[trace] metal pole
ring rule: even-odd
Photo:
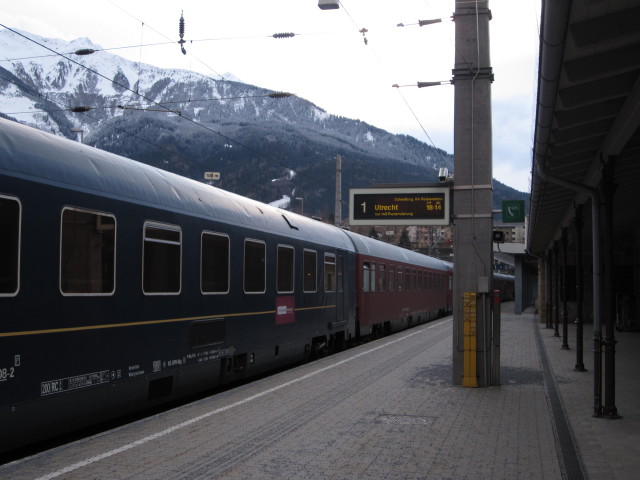
[[[604,164],[603,169],[602,187],[604,200],[604,263],[605,272],[604,285],[606,312],[605,324],[606,328],[605,333],[604,349],[605,365],[604,400],[603,413],[609,418],[619,418],[615,401],[615,318],[616,314],[615,295],[614,261],[613,250],[613,199],[616,188],[614,181],[614,171],[616,158],[611,156]]]
[[[84,131],[82,128],[71,128],[71,131],[79,134],[79,143],[84,143],[83,139]]]
[[[559,338],[559,314],[560,302],[559,298],[560,284],[560,275],[559,260],[558,243],[557,240],[554,244],[553,252],[554,258],[554,272],[555,277],[554,288],[554,305],[553,309],[554,317],[554,336]]]
[[[563,227],[562,234],[562,246],[563,252],[562,275],[562,313],[563,335],[562,350],[569,350],[568,339],[568,313],[567,290],[567,245],[568,241],[567,236],[567,229]]]
[[[552,252],[548,251],[546,255],[545,262],[545,275],[547,280],[546,297],[546,328],[549,329],[553,328],[552,303],[553,280],[551,271],[553,271],[552,266],[553,259]]]
[[[336,155],[336,187],[335,204],[334,225],[341,226],[342,220],[342,201],[341,174],[342,170],[341,165],[341,155]]]
[[[576,335],[576,363],[574,369],[576,371],[585,371],[583,356],[583,305],[584,293],[582,248],[583,250],[582,239],[582,230],[584,223],[583,218],[582,205],[577,205],[574,219],[576,243]]]

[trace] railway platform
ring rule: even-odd
[[[585,372],[575,372],[574,331],[570,329],[569,351],[561,349],[562,342],[530,312],[515,316],[511,302],[502,309],[501,386],[477,389],[451,385],[451,318],[443,319],[310,363],[136,422],[1,466],[0,477],[5,480],[26,479],[249,479],[581,479],[636,479],[640,466],[640,379],[634,368],[640,364],[640,332],[620,332],[617,337],[617,406],[622,419],[592,418],[593,381],[590,348],[585,348]],[[590,336],[585,330],[585,347]]]

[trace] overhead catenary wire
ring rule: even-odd
[[[274,38],[280,39],[283,38],[291,38],[302,34],[288,33],[279,33],[271,35]],[[365,28],[362,28],[357,31],[362,34],[364,38],[366,44],[368,43],[366,38],[366,34],[369,30]],[[127,12],[121,8],[116,6],[118,8],[135,19],[141,23],[141,25],[145,25],[143,21],[139,19]],[[226,37],[227,39],[234,38],[264,38],[260,35],[249,37]],[[209,39],[193,40],[190,42],[199,41],[208,41],[226,39],[222,37],[222,38],[213,39]],[[356,23],[351,16],[346,10],[343,4],[343,8],[349,17],[352,23],[357,27]],[[161,45],[161,44],[165,45],[171,43],[175,43],[170,41],[168,42],[158,43],[155,45]],[[183,33],[183,24],[181,20],[180,25],[181,29],[181,33]],[[427,137],[431,142],[435,149],[436,148],[431,139],[427,134]],[[419,123],[422,129],[426,134],[426,131],[423,126]],[[413,115],[417,118],[414,111],[411,110]],[[404,100],[408,107],[409,105],[405,98]],[[127,48],[137,47],[133,45]],[[332,33],[330,32],[319,32],[322,33]],[[148,110],[150,107],[143,107]],[[150,28],[158,33],[160,33],[152,28]],[[214,132],[220,135],[220,132]],[[162,106],[162,108],[168,108],[163,106]],[[178,112],[171,112],[174,113],[180,113]],[[119,48],[125,48],[124,46]],[[108,2],[113,4],[113,2]],[[375,52],[373,52],[375,57]],[[182,21],[182,15],[181,18]],[[182,35],[181,38],[182,40]],[[103,49],[106,50],[108,49]],[[277,97],[272,97],[275,98]],[[232,140],[234,139],[229,139]]]
[[[228,39],[230,40],[242,38],[264,38],[264,35],[252,35],[250,36],[233,36],[225,37],[221,36],[217,38],[199,39],[190,40],[191,43],[200,41],[204,42],[209,41],[224,40]],[[292,33],[292,36],[281,34],[272,34],[268,36],[278,39],[292,39],[293,37],[297,37],[301,35],[310,35],[310,33]],[[350,29],[349,32],[353,35],[357,31],[359,36],[361,33],[365,39],[368,34],[368,29],[356,29]],[[345,11],[348,15],[352,23],[357,27],[357,25],[350,12],[345,9]],[[338,31],[328,32],[319,32],[322,34],[329,34],[342,33],[343,28]],[[411,107],[408,97],[403,99],[403,101],[407,107]],[[141,39],[140,44],[131,46],[127,48],[138,47],[141,51],[143,43]],[[175,44],[175,41],[169,41],[156,44],[158,45]],[[416,113],[412,108],[409,108],[411,113],[416,120],[418,120]],[[424,135],[431,143],[434,148],[435,145],[428,134]],[[134,18],[142,25],[147,25],[138,18],[131,16]],[[426,130],[422,124],[418,122],[422,131],[426,133]],[[119,7],[118,8],[130,16],[129,13]],[[370,51],[376,56],[376,51]],[[376,57],[378,61],[382,64],[379,58]],[[187,40],[186,34],[183,39]],[[118,47],[122,49],[126,47]],[[191,50],[189,54],[191,57]],[[342,6],[344,10],[344,4]],[[378,33],[378,30],[374,31]],[[316,32],[311,34],[317,34]],[[365,32],[361,31],[365,30]]]
[[[141,77],[142,65],[142,54],[143,48],[141,47],[139,49],[138,74],[138,80],[136,88],[136,93],[140,92],[138,90]],[[140,42],[141,46],[143,44],[144,35],[144,31],[145,25],[143,21],[141,24],[141,29]]]
[[[33,114],[36,113],[50,113],[68,111],[73,111],[72,108],[61,106],[56,101],[41,93],[23,84],[18,84],[12,79],[0,74],[0,79],[17,86],[17,87],[43,99],[61,107],[57,109],[39,110],[35,110],[20,112],[1,112],[5,115]],[[139,135],[133,135],[139,141],[157,149],[163,151],[172,156],[180,159],[186,162],[190,162],[201,166],[206,169],[210,167],[210,165],[194,158],[186,158],[173,148],[166,147],[150,141]],[[94,107],[81,107],[75,107],[76,112],[95,121],[99,121],[99,119],[90,115],[89,111],[99,109]],[[120,127],[116,122],[110,126],[117,131],[128,135],[132,135],[128,128]],[[113,108],[110,106],[100,108],[108,109]]]
[[[445,20],[455,21],[455,16],[450,16],[448,17],[443,17],[426,20],[419,20],[418,22],[409,24],[399,23],[396,27],[402,27],[418,25],[420,27],[444,22]],[[417,82],[416,84],[404,85],[399,85],[397,84],[391,85],[396,88],[411,86],[416,86],[420,88],[440,85],[453,84],[453,80],[446,80],[448,81],[424,82]],[[458,48],[454,40],[449,37],[449,39],[453,45],[456,53],[458,55],[468,64],[471,65],[465,58]],[[419,124],[422,126],[419,120],[411,108],[411,107],[405,99],[408,108],[411,110]],[[428,9],[432,8],[427,0],[423,0]],[[423,129],[424,133],[428,136],[425,130]],[[399,92],[402,97],[405,97]]]
[[[38,91],[35,90],[23,83],[18,83],[13,79],[0,74],[0,79],[15,85],[20,89],[31,93],[31,94],[60,107],[59,109],[37,110],[33,110],[22,112],[3,112],[3,114],[8,115],[28,114],[39,113],[49,113],[67,111],[71,111],[72,107],[66,106],[60,106],[59,103]],[[89,111],[90,107],[76,106],[78,113],[85,113]],[[97,118],[86,115],[92,119],[98,121]]]
[[[73,51],[21,57],[4,58],[0,59],[0,62],[11,62],[53,57],[60,55],[73,55],[84,56],[101,52],[109,52],[118,50],[137,49],[162,46],[173,45],[178,42],[169,40],[162,42],[145,43],[141,42],[136,44],[103,48],[84,48]],[[197,38],[185,40],[185,43],[196,44],[194,43],[260,39],[271,38],[280,39],[291,38],[303,36],[338,35],[354,33],[350,30],[348,31],[303,32],[305,33],[283,32],[279,32],[271,34],[261,34],[237,36],[230,36],[210,38]],[[196,57],[193,57],[220,77],[225,78],[220,74]],[[140,63],[142,62],[140,54]],[[143,26],[145,22],[141,22]],[[189,55],[193,56],[190,52]]]
[[[437,148],[417,115],[405,97],[400,90],[398,88],[398,92],[400,96],[412,114],[422,130],[425,135],[428,139],[431,144],[438,153],[440,149]]]
[[[72,110],[68,107],[61,107],[58,102],[23,84],[18,84],[12,79],[0,74],[0,79],[13,84],[22,90],[27,91],[34,95],[39,97],[60,107],[59,109],[52,109],[40,111],[34,110],[23,112],[3,112],[4,115],[33,114],[36,113],[49,113],[67,111]],[[174,150],[155,143],[151,142],[136,134],[136,139],[155,148],[162,150],[175,157],[181,158],[183,160],[199,164],[207,168],[210,166],[196,159],[187,159]],[[86,110],[82,108],[77,111],[82,114],[82,116],[87,117],[95,121],[99,121],[99,119],[90,115],[88,111],[95,109],[93,108]],[[117,131],[131,135],[130,131],[127,129],[119,127],[117,123],[111,126],[117,130]],[[107,109],[112,107],[103,107]]]
[[[436,153],[438,155],[443,159],[443,156],[440,149],[436,147],[431,137],[406,98],[400,91],[398,87],[398,93],[423,132]],[[364,42],[367,46],[370,52],[376,60],[378,64],[382,67],[383,63],[373,47],[370,46],[366,35],[369,31],[366,27],[358,30],[364,38]],[[343,2],[339,2],[342,8],[355,27],[358,28],[358,25],[354,19],[344,6]],[[418,82],[417,86],[428,83],[429,82]],[[446,84],[446,82],[437,82],[439,83]],[[396,87],[399,85],[395,84],[392,86]],[[385,72],[389,78],[389,74],[385,71]],[[421,86],[427,86],[426,84]]]
[[[73,63],[102,78],[111,82],[121,88],[139,96],[156,105],[160,106],[161,105],[149,98],[132,90],[128,87],[117,82],[113,79],[109,78],[102,74],[63,54],[57,52],[51,48],[5,25],[0,24],[0,26],[25,39],[32,42],[41,47],[64,59]]]
[[[132,90],[127,86],[119,83],[90,68],[75,60],[57,52],[49,47],[1,23],[0,26],[53,53],[89,71],[102,78],[111,82],[115,85],[136,95],[148,102],[158,107],[168,113],[175,113],[174,111],[151,99],[139,93]],[[278,160],[255,149],[237,140],[196,121],[181,114],[179,116],[199,127],[209,131],[254,153],[285,168],[289,168]],[[86,112],[87,110],[82,110]]]
[[[262,38],[266,36],[276,38],[289,38],[293,36],[308,35],[347,33],[341,29],[333,31],[325,32],[285,33],[278,33],[266,35],[232,36],[211,38],[191,39],[187,41],[190,43],[227,40]],[[94,52],[115,50],[119,49],[136,48],[142,49],[143,47],[159,46],[176,43],[173,41],[144,44],[143,43],[132,45],[108,48],[100,49],[95,49]],[[129,12],[112,1],[106,0],[110,4],[135,20],[142,25],[146,25],[144,21]],[[343,3],[339,2],[343,11],[345,12],[351,22],[361,34],[363,30],[368,33],[368,29],[358,29],[358,25]],[[437,20],[419,20],[417,24],[422,25],[430,23]],[[147,28],[168,39],[170,39],[154,28],[147,26]],[[448,17],[443,17],[436,21],[444,20]],[[214,71],[218,75],[222,78],[225,77]],[[20,60],[20,58],[9,59],[12,60]],[[352,35],[354,30],[349,30]],[[424,3],[428,6],[428,1]],[[376,32],[380,31],[379,27]],[[78,51],[73,53],[79,53]]]
[[[292,93],[278,91],[259,95],[241,95],[229,97],[215,97],[211,98],[165,101],[161,102],[162,106],[174,104],[179,104],[220,101],[246,99],[251,98],[269,98],[276,99],[294,96]],[[77,106],[55,109],[8,112],[3,112],[8,115],[38,113],[46,113],[68,111],[76,113],[83,113],[92,110],[104,110],[113,109],[112,105],[98,107],[94,106],[80,105]],[[171,113],[179,113],[179,111],[167,109],[153,109],[148,106],[137,104],[129,104],[127,105],[117,105],[117,108],[129,110],[134,110],[155,111]],[[1,76],[0,77],[11,83],[12,81]]]
[[[118,86],[122,87],[131,92],[158,106],[160,109],[150,109],[146,106],[145,110],[150,111],[165,111],[169,113],[174,113],[187,120],[238,145],[283,167],[288,168],[276,159],[262,153],[235,139],[221,133],[202,124],[184,116],[180,111],[169,109],[163,105],[145,97],[145,96],[124,86],[114,82]],[[100,76],[106,79],[103,75],[49,48],[55,55],[59,55]],[[286,92],[273,92],[265,96],[276,99],[285,98],[292,95]],[[144,22],[129,13],[109,0],[106,0],[111,4],[144,25]],[[184,28],[184,20],[182,14],[179,24],[180,39],[183,40]],[[221,78],[225,77],[220,74],[199,59],[196,59]],[[286,34],[284,35],[272,35],[276,38],[289,38],[297,34]],[[89,54],[89,48],[80,52],[84,54]],[[152,28],[150,28],[165,38],[169,38]],[[183,53],[186,53],[182,45],[187,42],[180,42]],[[89,111],[83,107],[72,107],[76,109],[80,108],[84,111]],[[120,108],[133,109],[121,105]],[[174,42],[169,41],[162,44],[169,44]],[[35,43],[39,43],[25,36],[24,36]],[[136,47],[135,45],[128,48]]]
[[[133,45],[115,47],[105,48],[84,48],[69,52],[57,53],[59,52],[42,55],[38,55],[23,57],[4,58],[0,60],[0,62],[11,62],[44,58],[54,57],[62,55],[73,55],[84,56],[100,52],[106,52],[116,50],[139,48],[147,47],[160,46],[172,44],[176,43],[172,41],[170,42],[160,42],[145,44],[142,43]]]

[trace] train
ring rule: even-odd
[[[512,275],[502,273],[498,273],[494,272],[492,276],[493,278],[493,289],[494,293],[498,293],[501,302],[515,301],[515,277]]]
[[[401,330],[452,312],[452,264],[246,198],[218,188],[5,119],[0,121],[0,452],[7,452],[41,441],[345,348],[351,343]]]

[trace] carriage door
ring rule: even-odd
[[[344,297],[345,293],[344,280],[344,254],[339,252],[338,253],[336,267],[336,314],[337,316],[336,321],[341,322],[347,322],[347,313],[345,310],[345,304]]]
[[[344,289],[343,280],[344,256],[340,254],[329,253],[325,253],[324,258],[324,289],[325,293],[334,294],[335,300],[335,318],[332,319],[332,324],[336,325],[344,320]]]

